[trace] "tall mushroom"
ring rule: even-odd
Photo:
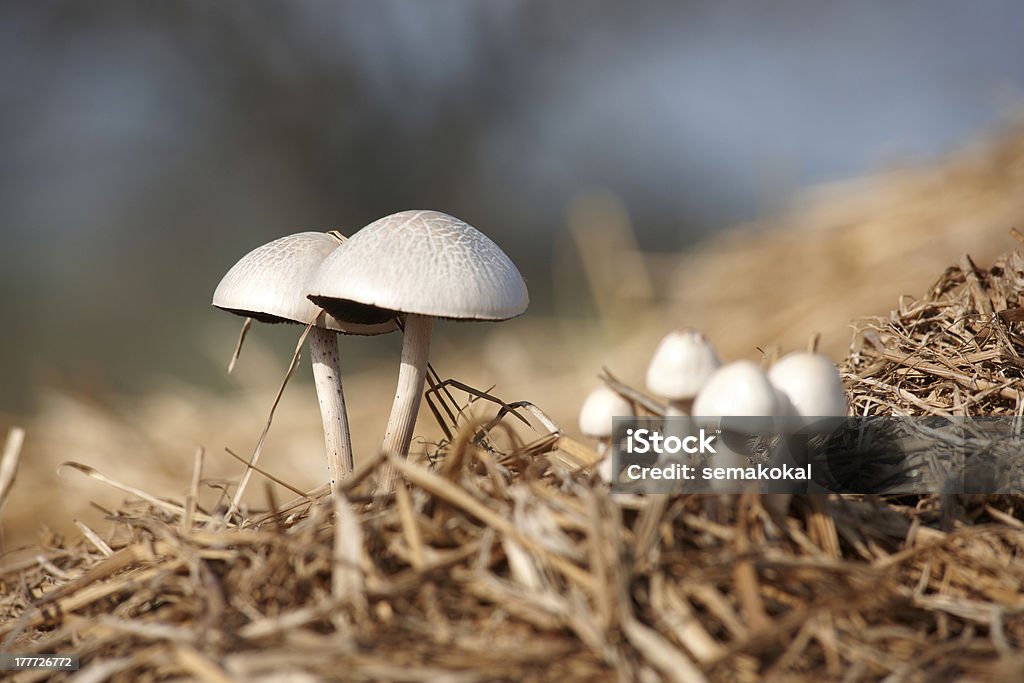
[[[515,265],[495,243],[465,222],[441,212],[421,210],[391,214],[363,228],[327,257],[310,282],[309,298],[338,319],[373,324],[401,315],[404,321],[404,339],[397,389],[382,448],[388,454],[408,455],[424,383],[434,318],[499,321],[517,316],[525,311],[529,303],[526,285]]]
[[[326,233],[302,232],[283,237],[258,247],[244,256],[226,273],[215,290],[212,303],[215,307],[266,323],[315,323],[308,340],[315,383],[320,406],[328,464],[331,476],[332,494],[336,489],[337,483],[352,471],[353,461],[339,365],[336,334],[376,335],[393,331],[397,326],[394,319],[386,319],[367,324],[343,322],[325,313],[306,298],[307,282],[320,264],[339,244],[339,239]]]

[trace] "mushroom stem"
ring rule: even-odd
[[[395,396],[381,450],[387,455],[408,456],[424,385],[428,362],[429,348],[432,333],[433,317],[409,313],[404,316],[402,356]],[[379,483],[380,491],[390,493],[394,486],[395,471],[389,464],[385,464]]]
[[[385,454],[396,454],[406,458],[409,450],[424,386],[433,321],[433,317],[415,314],[406,314],[404,321],[404,332],[401,364],[395,396],[384,439],[382,449]]]
[[[331,480],[332,496],[336,494],[338,482],[350,475],[353,469],[353,459],[349,429],[340,374],[340,366],[335,332],[317,327],[313,327],[310,334],[309,344],[313,373],[322,419],[326,451]]]
[[[603,437],[598,440],[596,452],[600,457],[596,465],[597,471],[602,481],[609,483],[613,483],[614,477],[611,448],[611,437]]]
[[[678,417],[691,415],[694,402],[693,398],[683,399],[669,400],[664,417]]]

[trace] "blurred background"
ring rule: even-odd
[[[492,237],[515,261],[530,284],[531,310],[504,325],[441,324],[431,353],[438,371],[510,400],[532,399],[571,433],[578,404],[605,365],[636,386],[657,339],[675,326],[698,326],[731,358],[800,347],[816,332],[834,359],[845,355],[850,318],[887,312],[903,294],[921,293],[964,251],[982,263],[1015,245],[1006,234],[1024,215],[1024,129],[1018,119],[1024,93],[1024,5],[1011,0],[964,3],[952,0],[623,2],[608,0],[432,0],[141,3],[106,1],[5,3],[0,8],[0,132],[0,437],[14,423],[29,429],[20,479],[3,517],[4,548],[33,540],[42,524],[97,514],[86,502],[121,497],[74,473],[54,474],[58,462],[75,459],[114,472],[161,495],[180,496],[187,484],[194,450],[205,446],[210,476],[235,476],[239,468],[222,451],[251,452],[298,333],[297,328],[256,326],[233,376],[224,371],[241,321],[208,305],[219,277],[246,251],[286,233],[312,229],[353,231],[383,215],[408,208],[432,208],[457,215]],[[383,430],[401,344],[391,337],[345,339],[342,350],[357,450],[371,451]],[[263,461],[305,489],[324,481],[319,420],[305,363],[283,400]]]

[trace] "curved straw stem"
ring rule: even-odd
[[[349,430],[340,375],[339,359],[335,332],[317,327],[310,323],[299,338],[290,364],[272,405],[267,421],[226,514],[223,520],[229,520],[232,514],[238,509],[253,470],[258,461],[275,412],[287,384],[298,364],[301,348],[308,338],[315,383],[320,405],[328,464],[331,475],[331,492],[336,493],[339,482],[353,471],[353,461]]]
[[[270,409],[267,420],[241,479],[236,493],[229,506],[227,511],[221,519],[221,524],[226,524],[234,513],[238,509],[245,490],[252,473],[252,467],[257,464],[260,456],[276,410],[287,384],[298,365],[301,349],[311,330],[316,328],[309,324],[300,336],[290,363]]]

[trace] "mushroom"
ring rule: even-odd
[[[750,361],[736,361],[724,365],[712,374],[700,391],[693,404],[694,418],[698,425],[707,428],[721,428],[720,438],[716,442],[717,453],[714,457],[715,467],[746,466],[750,436],[774,433],[784,424],[789,413],[789,406],[783,395],[774,388],[760,366]],[[712,480],[711,489],[719,491],[732,489],[727,483]]]
[[[844,418],[848,412],[847,399],[838,370],[831,360],[822,354],[810,352],[793,352],[783,357],[772,366],[768,374],[769,379],[776,388],[787,396],[793,408],[795,427],[800,428],[809,427],[814,418]]]
[[[370,324],[358,324],[340,321],[325,313],[306,298],[307,281],[326,256],[332,252],[344,238],[318,232],[301,232],[278,239],[258,247],[244,256],[226,273],[215,290],[212,303],[215,307],[266,323],[315,323],[308,338],[314,378],[320,406],[328,464],[331,476],[332,493],[336,491],[337,483],[353,470],[353,459],[340,373],[336,337],[337,333],[348,334],[376,335],[393,331],[398,326],[393,319],[380,320]]]
[[[585,399],[580,410],[579,421],[580,432],[584,435],[598,440],[597,452],[601,459],[598,466],[598,472],[604,481],[609,482],[613,480],[612,459],[609,450],[613,433],[613,418],[617,416],[633,416],[633,408],[630,402],[607,386],[603,385],[592,390]]]
[[[826,435],[835,429],[839,420],[848,414],[847,399],[838,370],[831,360],[824,355],[808,351],[789,353],[776,362],[769,371],[768,376],[774,387],[788,398],[791,408],[789,431],[801,431],[808,435]],[[791,492],[767,494],[764,499],[765,507],[771,512],[781,517],[787,513],[792,499]],[[786,461],[791,464],[788,451],[783,448],[777,452],[775,465]]]
[[[751,361],[735,361],[722,366],[710,376],[693,402],[693,414],[702,426],[707,422],[700,417],[743,417],[764,419],[740,423],[747,430],[759,432],[770,432],[783,423],[789,412],[789,408],[784,396],[774,387],[761,367]]]
[[[529,303],[526,285],[515,265],[495,243],[467,223],[438,211],[418,210],[391,214],[363,228],[327,257],[309,283],[309,299],[340,320],[373,324],[401,315],[404,323],[403,350],[396,393],[382,448],[388,454],[408,455],[423,388],[434,318],[501,321],[524,313]]]
[[[700,332],[688,329],[672,331],[662,339],[653,356],[646,375],[646,383],[649,390],[668,399],[669,405],[666,416],[688,415],[693,405],[693,400],[709,377],[722,365],[714,349]]]

